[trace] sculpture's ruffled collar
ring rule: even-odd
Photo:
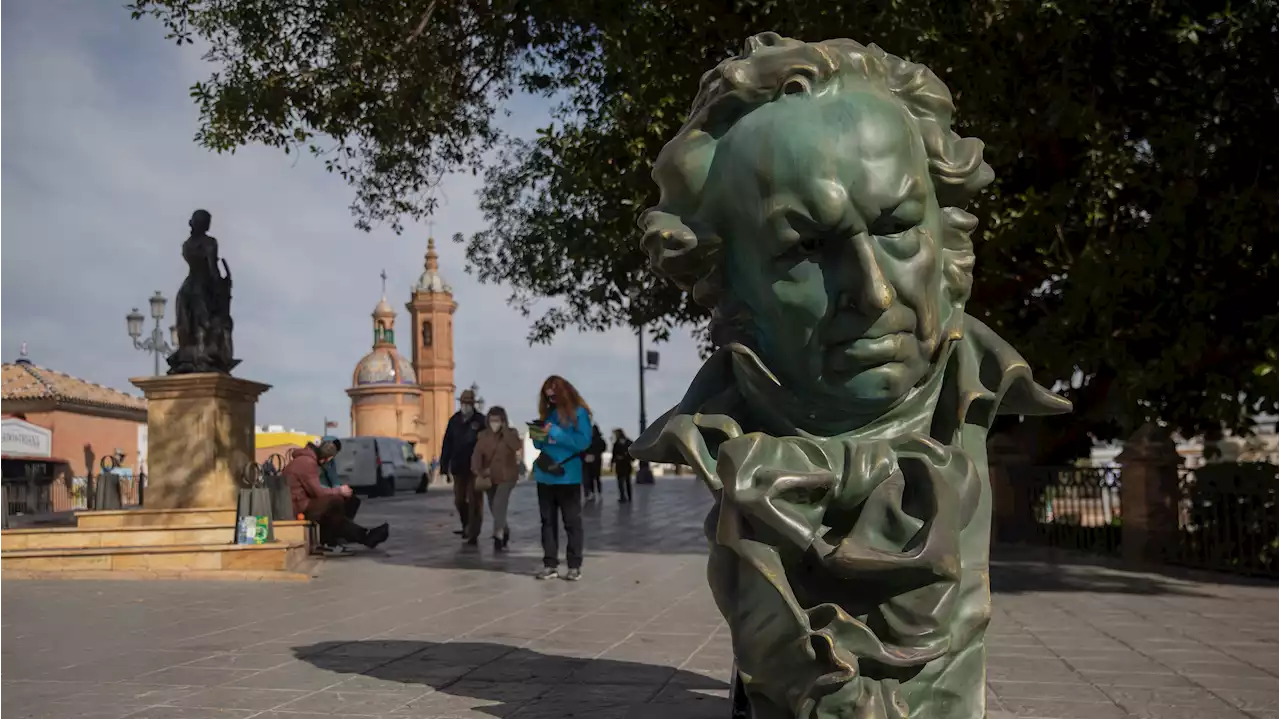
[[[860,415],[846,403],[820,398],[806,400],[798,397],[780,382],[752,349],[740,344],[727,345],[724,349],[729,355],[733,378],[752,416],[760,422],[762,431],[775,436],[830,437],[846,437],[864,440],[885,438],[909,431],[926,431],[944,379],[944,371],[955,347],[955,342],[947,342],[940,350],[940,356],[927,377],[889,408]]]
[[[1070,412],[1071,403],[1035,383],[1028,365],[1017,351],[979,320],[965,314],[963,337],[948,343],[932,375],[883,416],[847,434],[871,440],[903,431],[922,431],[945,443],[955,441],[958,430],[967,423],[989,429],[997,414],[1047,415]],[[656,421],[633,445],[632,455],[659,462],[684,462],[673,441],[659,441],[669,422],[675,417],[701,415],[696,423],[704,427],[718,422],[734,425],[730,434],[758,431],[778,436],[837,436],[840,432],[822,433],[821,426],[838,428],[834,415],[838,408],[807,407],[786,390],[755,353],[741,345],[729,345],[718,350],[702,367],[679,404]],[[793,417],[804,417],[805,422],[793,422]]]

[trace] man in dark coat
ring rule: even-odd
[[[474,477],[471,467],[472,456],[479,432],[484,428],[485,419],[475,410],[475,393],[467,388],[459,397],[460,410],[450,418],[444,435],[440,456],[440,468],[451,478],[454,494],[455,505],[462,527],[454,533],[471,538],[466,529],[474,522],[481,522],[483,518],[483,502],[476,495]]]

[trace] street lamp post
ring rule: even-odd
[[[154,375],[160,375],[160,361],[162,356],[166,357],[176,350],[177,342],[176,327],[170,326],[170,342],[166,342],[161,327],[161,322],[164,316],[167,299],[157,290],[149,300],[151,318],[156,322],[149,338],[141,340],[145,318],[136,307],[126,316],[128,332],[136,349],[152,353],[154,358]]]
[[[658,370],[660,354],[655,351],[645,351],[643,338],[644,322],[637,322],[638,355],[639,415],[640,434],[643,434],[647,426],[645,379],[645,372]],[[637,469],[636,480],[637,484],[653,484],[654,478],[649,464],[646,460],[641,460]],[[634,286],[627,291],[634,304],[640,295],[640,289]]]

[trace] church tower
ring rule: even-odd
[[[421,391],[421,442],[418,453],[429,461],[438,456],[446,426],[455,409],[454,363],[452,317],[457,307],[450,287],[441,276],[433,238],[429,238],[424,270],[413,290],[410,302],[405,306],[410,315],[413,339],[412,363]]]
[[[373,344],[370,352],[359,361],[353,373],[352,384],[347,393],[351,399],[351,435],[356,436],[380,436],[397,438],[416,443],[423,439],[420,432],[422,399],[416,373],[408,360],[397,351],[395,335],[395,313],[385,296],[386,272],[382,274],[384,289],[383,297],[373,310]]]

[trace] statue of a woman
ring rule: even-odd
[[[170,374],[209,372],[229,373],[240,361],[233,358],[232,332],[233,324],[230,314],[232,278],[225,260],[220,263],[223,273],[219,271],[217,240],[207,234],[211,224],[211,214],[204,210],[196,210],[189,222],[192,234],[182,245],[182,254],[190,269],[178,292],[176,300],[178,348],[169,358]]]

